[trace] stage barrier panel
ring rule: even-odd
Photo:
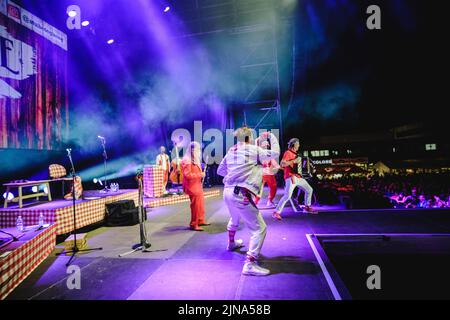
[[[164,170],[158,166],[154,165],[145,165],[143,174],[144,194],[145,196],[151,198],[158,198],[162,196],[163,192],[162,187],[163,189]]]
[[[0,300],[4,299],[41,264],[40,263],[48,257],[55,247],[56,241],[56,225],[51,225],[32,238],[25,241],[24,240],[11,243],[11,244],[2,250],[7,251],[11,251],[11,253],[5,257],[0,259],[0,268],[1,272],[0,285]],[[35,231],[27,231],[31,233]]]
[[[43,212],[45,223],[51,223],[56,225],[56,235],[66,234],[72,231],[74,227],[73,222],[73,208],[68,201],[64,207],[43,210],[38,207],[26,209],[6,209],[0,210],[0,228],[8,228],[15,227],[17,218],[20,214],[24,221],[24,226],[34,225],[38,224],[40,212]],[[94,200],[86,201],[77,200],[75,208],[76,214],[76,227],[77,229],[105,220],[106,204],[123,200],[133,200],[137,206],[138,202],[138,190],[123,190],[122,193]]]

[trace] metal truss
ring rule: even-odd
[[[237,59],[240,65],[236,66],[243,84],[242,93],[234,107],[234,123],[238,126],[244,123],[254,128],[275,129],[280,129],[280,137],[283,137],[283,130],[278,55],[276,6],[278,0],[182,0],[175,3],[186,27],[182,37],[198,37],[221,33],[226,35],[231,42],[239,43],[237,50],[241,56]]]

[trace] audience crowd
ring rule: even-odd
[[[349,208],[450,208],[450,174],[416,174],[414,175],[392,175],[360,177],[343,177],[336,179],[325,177],[315,182],[319,200],[321,202],[330,203],[338,201],[344,204]]]

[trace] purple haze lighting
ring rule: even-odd
[[[111,39],[106,42],[109,44],[113,44],[114,43],[114,39]]]
[[[82,22],[82,26],[85,27],[89,25],[91,23],[87,20],[86,20]]]
[[[169,5],[168,7],[167,5],[164,10],[165,13],[169,11],[170,9]]]

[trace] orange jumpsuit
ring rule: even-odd
[[[193,228],[205,223],[205,216],[204,197],[202,185],[202,170],[200,166],[193,163],[189,161],[184,160],[182,161],[183,181],[183,191],[190,197],[191,219],[190,226]]]

